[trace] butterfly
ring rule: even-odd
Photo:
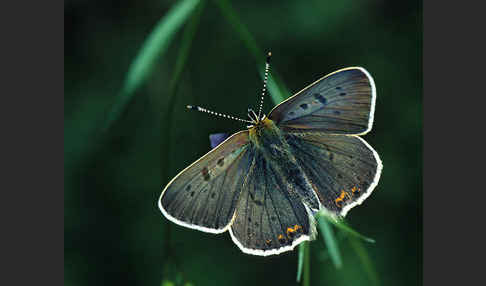
[[[364,201],[372,192],[379,180],[382,168],[382,163],[376,151],[360,136],[369,132],[372,128],[376,97],[376,89],[372,76],[363,67],[351,67],[338,70],[321,78],[273,108],[268,116],[260,115],[269,67],[269,54],[266,65],[264,88],[259,113],[249,110],[250,122],[210,111],[200,107],[188,106],[189,108],[251,123],[246,130],[235,133],[205,155],[175,176],[163,190],[158,202],[160,210],[167,219],[179,225],[209,233],[222,233],[228,230],[233,241],[244,253],[263,256],[278,254],[290,250],[303,241],[313,240],[316,235],[314,213],[324,209],[329,214],[338,218],[344,217],[350,209]]]

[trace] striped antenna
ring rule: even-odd
[[[258,120],[260,120],[261,113],[263,105],[264,97],[265,95],[267,82],[268,78],[268,74],[270,66],[270,64],[271,52],[268,52],[266,60],[265,68],[265,72],[263,89],[261,97],[258,115]]]
[[[196,110],[202,112],[209,113],[209,114],[221,117],[235,120],[247,123],[254,123],[251,121],[242,119],[232,116],[216,112],[203,108],[199,106],[189,105],[187,105],[187,108],[192,110]]]

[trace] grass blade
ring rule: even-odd
[[[281,91],[282,89],[282,85],[277,84],[275,80],[275,74],[271,72],[269,72],[269,76],[267,82],[267,89],[268,87],[270,97],[271,97],[274,104],[278,104],[280,103],[290,96],[290,93],[286,92],[282,93]],[[262,72],[260,74],[263,79],[264,77],[264,71],[263,73],[264,68],[261,68]]]
[[[344,231],[349,234],[350,234],[367,242],[371,243],[375,243],[375,240],[371,238],[369,238],[359,233],[346,224],[343,220],[335,220],[326,216],[324,218],[333,224],[340,229]]]
[[[171,95],[177,93],[177,89],[180,77],[187,61],[187,60],[194,36],[196,32],[203,9],[206,1],[202,0],[195,11],[189,22],[184,30],[183,35],[180,51],[175,64],[174,74],[171,80],[169,87],[169,91]]]
[[[377,273],[365,247],[361,244],[360,240],[355,237],[349,236],[349,241],[352,247],[357,254],[363,265],[365,270],[369,277],[372,284],[376,286],[380,285]]]
[[[302,273],[303,264],[304,260],[305,251],[306,243],[304,242],[300,244],[299,245],[298,261],[297,276],[296,281],[299,283],[301,279]]]
[[[304,271],[303,282],[303,286],[309,286],[310,284],[310,243],[307,241],[306,241],[302,243],[304,246]]]
[[[258,46],[255,40],[244,24],[240,20],[231,5],[227,0],[215,0],[215,2],[220,9],[223,15],[236,31],[246,47],[254,57],[257,63],[258,70],[261,71],[260,76],[264,79],[264,62],[266,56]],[[279,103],[290,96],[290,93],[278,76],[276,71],[274,70],[268,80],[268,89],[271,97],[275,104]]]
[[[175,105],[176,94],[179,86],[180,78],[186,64],[187,60],[198,25],[204,7],[205,1],[202,0],[184,30],[180,49],[176,60],[174,72],[169,85],[168,101],[166,110],[162,116],[161,129],[163,133],[170,133]],[[168,175],[170,168],[169,156],[171,147],[168,136],[162,136],[161,138],[167,139],[161,143],[162,149],[167,151],[161,153],[161,176],[162,182],[169,180]]]
[[[342,267],[342,261],[340,253],[337,242],[330,224],[329,224],[327,219],[325,218],[325,214],[318,214],[317,217],[318,224],[323,237],[324,243],[326,244],[329,254],[334,265],[338,269]]]
[[[162,56],[167,49],[173,38],[176,33],[189,17],[200,0],[181,0],[174,6],[167,13],[157,24],[147,39],[143,44],[138,54],[132,63],[127,74],[124,84],[107,118],[106,124],[104,128],[106,130],[120,115],[133,96],[134,91],[147,79],[157,62],[157,59]]]

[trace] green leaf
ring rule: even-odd
[[[151,73],[158,60],[166,51],[176,33],[179,29],[189,17],[200,0],[181,0],[169,10],[169,11],[157,24],[142,46],[138,54],[132,63],[126,76],[124,84],[107,118],[106,124],[104,128],[106,130],[120,115],[133,96],[135,90],[143,84]]]
[[[338,269],[342,267],[342,261],[340,253],[337,242],[330,224],[326,218],[327,215],[323,213],[318,213],[316,216],[319,227],[325,244],[326,244],[329,254],[334,265]]]

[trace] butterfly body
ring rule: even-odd
[[[302,241],[314,239],[316,233],[314,219],[315,212],[323,210],[336,217],[344,217],[351,208],[363,202],[377,185],[383,166],[378,155],[370,145],[360,137],[371,129],[376,97],[374,81],[364,68],[354,67],[340,70],[320,79],[272,109],[267,118],[256,116],[249,128],[234,134],[181,172],[166,185],[159,199],[160,210],[170,220],[180,225],[209,233],[221,233],[228,230],[234,242],[245,253],[266,256],[291,250]]]
[[[312,210],[319,211],[319,202],[317,197],[314,193],[311,183],[300,166],[287,140],[285,135],[272,120],[265,118],[249,129],[249,148],[253,148],[253,153],[261,153],[261,157],[265,160],[278,178],[285,178],[284,184],[288,186],[293,186],[296,188],[289,188],[289,191],[300,200],[305,201]]]

